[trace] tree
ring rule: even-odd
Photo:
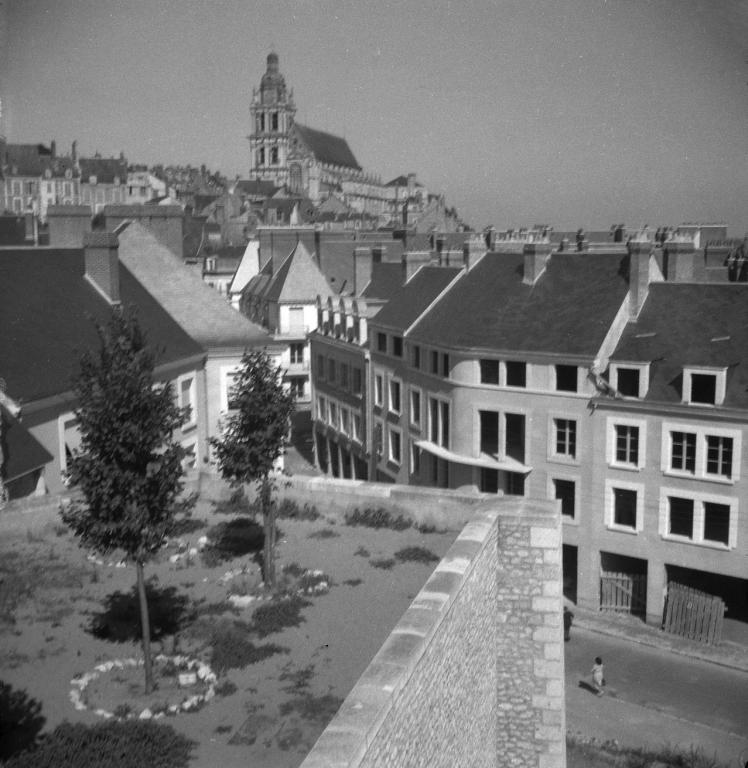
[[[294,396],[283,388],[281,370],[273,365],[266,351],[252,351],[244,354],[231,394],[232,412],[227,419],[221,439],[211,438],[221,475],[234,486],[252,482],[257,482],[264,525],[263,577],[265,584],[272,588],[275,584],[274,550],[275,546],[275,507],[272,500],[273,485],[271,475],[276,461],[284,452],[289,440],[290,419],[294,408]]]
[[[176,405],[171,385],[154,383],[155,353],[149,346],[133,314],[115,308],[107,326],[96,324],[100,343],[98,352],[86,351],[80,359],[80,371],[72,383],[78,406],[75,412],[81,436],[81,446],[68,461],[69,482],[82,492],[83,499],[61,509],[62,518],[84,545],[105,555],[119,548],[136,567],[147,694],[153,690],[150,644],[150,625],[143,564],[162,546],[174,523],[175,501],[183,486],[181,480],[184,449],[172,440],[173,432],[184,423],[187,412]]]

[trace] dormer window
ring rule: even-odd
[[[97,183],[97,178],[95,175],[91,175],[89,178],[89,184],[94,185],[98,184]]]
[[[613,389],[619,394],[625,397],[636,398],[641,398],[645,396],[648,390],[649,380],[649,369],[648,365],[638,365],[626,363],[627,364],[612,364],[610,368],[610,383]]]
[[[685,368],[683,374],[683,402],[698,405],[720,405],[724,402],[726,381],[726,369],[693,369]]]

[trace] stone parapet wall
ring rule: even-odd
[[[537,501],[497,499],[481,504],[366,670],[304,762],[301,768],[371,768],[382,766],[397,768],[510,765],[531,768],[565,768],[565,745],[560,516],[554,504]]]

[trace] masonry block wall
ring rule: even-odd
[[[522,500],[491,500],[476,512],[386,641],[305,760],[301,767],[389,768],[514,766],[531,768],[565,768],[564,668],[563,663],[560,514],[555,504]]]

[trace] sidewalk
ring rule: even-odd
[[[567,602],[568,607],[574,615],[574,625],[592,631],[663,649],[671,652],[728,667],[748,672],[748,626],[742,626],[734,621],[727,635],[736,639],[724,639],[720,644],[712,646],[667,633],[628,614],[589,611]]]

